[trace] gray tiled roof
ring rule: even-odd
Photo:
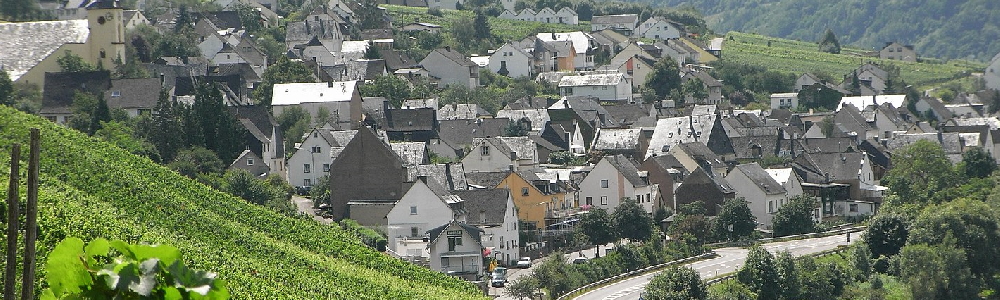
[[[494,188],[511,173],[508,171],[503,171],[501,172],[476,172],[466,173],[465,177],[469,185],[474,185],[481,186],[487,188]]]
[[[402,160],[404,165],[418,165],[427,160],[425,142],[397,142],[395,143],[390,143],[392,150],[397,153]]]
[[[456,226],[461,229],[467,232],[472,238],[475,243],[482,245],[481,236],[484,231],[476,227],[463,223],[452,220],[451,222],[429,230],[428,233],[430,240],[429,245],[433,244],[435,240],[439,237],[442,232],[450,226]]]
[[[518,137],[497,137],[498,140],[505,144],[507,148],[516,153],[519,160],[527,160],[537,162],[537,148],[535,143],[530,138],[523,136]]]
[[[603,129],[600,130],[592,148],[598,150],[635,150],[639,145],[639,140],[641,129]]]
[[[540,131],[550,119],[547,109],[518,109],[516,110],[504,109],[497,112],[497,118],[507,118],[516,121],[526,117],[531,123],[531,131]]]
[[[712,114],[659,119],[655,128],[645,157],[650,157],[654,154],[661,154],[669,151],[670,147],[691,142],[699,142],[707,145],[711,133],[714,127],[716,115]]]
[[[159,98],[160,86],[160,82],[158,78],[146,78],[142,79],[111,79],[111,89],[104,93],[104,99],[107,101],[109,108],[115,109],[119,108],[124,109],[130,108],[147,109],[151,109],[155,107]]]
[[[749,164],[744,164],[736,166],[737,169],[745,175],[762,190],[768,195],[780,194],[784,194],[786,191],[783,186],[776,181],[757,163],[751,163]]]
[[[844,181],[858,179],[858,171],[861,169],[865,154],[858,152],[852,152],[850,153],[807,153],[796,158],[793,162],[793,166],[800,175],[805,174],[803,180],[812,183],[825,183],[825,175],[828,174],[831,181]]]
[[[481,116],[489,116],[489,114],[477,104],[463,104],[456,103],[452,104],[446,104],[440,107],[437,112],[438,120],[474,119],[475,119]]]
[[[464,166],[460,163],[451,163],[449,164],[437,164],[417,165],[407,168],[408,176],[408,180],[412,181],[421,176],[425,176],[433,179],[449,190],[463,190],[467,189],[468,185],[464,170]]]
[[[593,16],[591,24],[607,24],[626,23],[633,24],[638,22],[638,15],[634,14],[621,14],[617,15],[609,15]]]
[[[100,71],[78,72],[60,72],[54,73],[50,72],[45,74],[45,78],[41,112],[46,113],[69,113],[72,106],[74,96],[77,91],[89,93],[95,96],[102,95],[111,85],[110,72],[106,70]]]
[[[633,186],[638,187],[646,186],[648,185],[639,175],[638,169],[635,163],[624,155],[617,155],[613,156],[606,156],[605,159],[621,173]]]
[[[480,226],[495,226],[503,223],[507,208],[507,201],[510,196],[508,189],[485,189],[473,190],[455,191],[451,192],[463,200],[464,209],[467,213],[466,218],[466,222],[471,225]]]
[[[88,20],[68,20],[66,21],[52,21],[9,23],[0,23],[0,46],[0,67],[7,71],[12,81],[15,81],[44,59],[55,52],[62,45],[68,43],[85,43],[89,37]]]
[[[439,122],[438,135],[441,140],[444,140],[456,146],[461,146],[472,145],[475,138],[494,137],[503,135],[505,129],[508,125],[511,119],[503,118],[486,118],[488,119],[468,120],[445,120]]]

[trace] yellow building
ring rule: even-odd
[[[546,217],[553,211],[564,208],[572,204],[566,199],[567,195],[564,189],[559,188],[556,184],[552,184],[547,180],[541,180],[534,173],[526,172],[509,172],[494,188],[505,188],[510,190],[513,201],[518,211],[518,219],[523,222],[533,224],[538,228],[542,228],[546,225]]]
[[[13,80],[20,83],[36,84],[40,88],[44,87],[45,72],[60,72],[61,68],[56,61],[68,51],[93,65],[106,69],[114,69],[117,57],[125,62],[125,32],[123,10],[115,1],[100,0],[87,7],[87,18],[85,25],[83,20],[29,22],[0,24],[0,40],[4,41],[0,47],[0,52],[11,55],[0,55],[0,61]]]

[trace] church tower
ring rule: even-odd
[[[120,57],[123,62],[126,60],[125,44],[124,39],[125,31],[123,14],[123,10],[118,4],[118,0],[96,0],[87,7],[88,22],[90,31],[88,44],[90,53],[86,60],[92,62],[96,65],[112,71],[115,67],[115,60]]]

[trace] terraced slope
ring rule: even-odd
[[[124,240],[133,243],[165,243],[179,247],[191,267],[218,272],[220,278],[227,280],[234,299],[482,299],[473,285],[397,260],[363,246],[359,241],[341,230],[317,224],[312,220],[289,218],[194,182],[148,160],[42,119],[0,106],[0,172],[0,182],[7,183],[9,176],[9,145],[15,141],[27,145],[29,127],[42,128],[42,152],[39,209],[39,276],[44,278],[44,257],[63,237],[74,236],[88,240],[99,237]],[[6,188],[0,191],[0,203],[6,200]],[[6,225],[0,220],[0,237],[5,233]],[[21,172],[26,171],[27,162],[22,162]]]

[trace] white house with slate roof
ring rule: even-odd
[[[475,280],[483,275],[484,252],[485,248],[482,239],[484,231],[474,226],[453,220],[428,231],[430,241],[428,247],[430,254],[430,269],[460,277],[467,280]]]
[[[565,96],[584,95],[596,97],[603,101],[632,101],[632,87],[623,73],[605,73],[603,74],[597,74],[570,76],[565,76],[561,78],[558,85],[561,96]]]
[[[512,43],[506,43],[494,52],[489,58],[489,68],[492,72],[514,78],[525,76],[530,78],[531,74],[533,61],[533,56],[522,49],[516,46]]]
[[[576,55],[573,60],[573,65],[576,70],[592,70],[595,66],[593,53],[591,50],[597,47],[596,43],[590,34],[579,31],[564,33],[538,33],[535,37],[543,42],[562,41],[571,41],[573,49]]]
[[[401,255],[408,256],[424,257],[428,255],[423,251],[426,244],[422,244],[422,239],[428,230],[440,225],[459,218],[459,213],[452,208],[461,202],[459,197],[451,194],[434,180],[427,177],[419,177],[389,212],[387,216],[387,235],[389,248]],[[421,245],[415,247],[410,245]]]
[[[660,40],[676,39],[680,37],[681,32],[671,21],[661,17],[653,17],[640,24],[636,31],[638,36],[651,39]]]
[[[351,140],[358,130],[338,131],[333,131],[329,128],[314,128],[306,137],[292,156],[287,161],[287,176],[289,184],[296,186],[311,186],[316,183],[319,178],[328,174],[331,164],[336,157]]]
[[[465,169],[469,172],[492,172],[507,171],[512,169],[515,171],[522,168],[530,168],[537,164],[537,149],[534,142],[527,137],[490,137],[488,138],[474,138],[472,147],[469,154],[462,161]]]
[[[478,189],[474,190],[455,191],[451,192],[462,199],[465,223],[471,225],[476,226],[484,231],[482,242],[489,252],[488,257],[492,257],[506,265],[513,264],[520,258],[519,245],[519,225],[517,209],[508,189]]]
[[[439,84],[442,87],[449,85],[460,85],[472,88],[479,86],[479,65],[472,61],[463,54],[448,47],[436,49],[428,54],[420,63],[423,68],[427,70],[430,75],[440,79]]]
[[[746,201],[760,228],[771,229],[773,216],[777,212],[779,208],[786,204],[790,198],[789,193],[782,184],[778,182],[766,171],[756,163],[738,165],[724,178],[736,192],[736,197],[743,197]],[[801,186],[799,192],[801,195]]]
[[[644,171],[641,172],[633,161],[622,155],[605,156],[584,178],[579,185],[579,202],[581,206],[586,205],[612,210],[618,207],[624,198],[636,199],[647,212],[653,213],[653,200],[657,195],[653,194],[658,190],[654,185],[650,185]]]
[[[311,115],[314,120],[318,118],[317,114],[320,108],[325,108],[332,118],[337,118],[337,124],[330,124],[346,129],[356,129],[361,121],[362,113],[361,109],[362,101],[357,81],[346,81],[342,82],[310,83],[294,83],[274,84],[271,106],[272,104],[273,115],[278,116],[287,108],[296,106],[300,107]]]
[[[613,15],[593,16],[591,23],[591,31],[598,31],[606,29],[611,29],[620,30],[628,34],[630,34],[637,27],[639,18],[637,14],[621,14],[617,15]]]

